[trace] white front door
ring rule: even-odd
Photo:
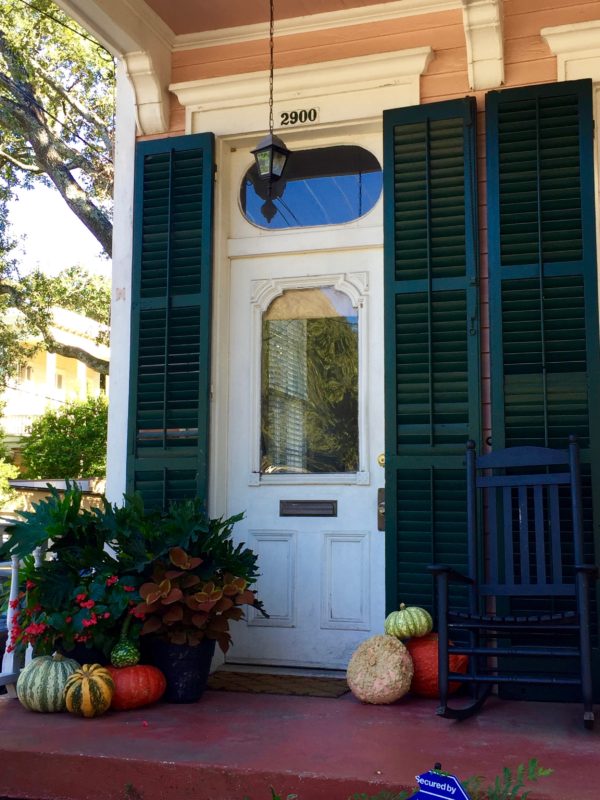
[[[232,260],[229,389],[229,513],[245,510],[245,519],[236,526],[236,536],[259,554],[259,594],[269,615],[267,620],[251,608],[247,623],[237,624],[228,661],[344,668],[358,643],[381,629],[384,610],[384,534],[377,530],[377,488],[383,485],[383,470],[376,461],[383,449],[381,249],[367,249],[251,257]],[[326,393],[335,398],[328,407]]]
[[[244,202],[251,203],[242,186],[251,160],[248,146],[224,147],[223,173],[228,189],[229,236],[226,246],[228,288],[221,291],[221,308],[228,308],[227,514],[246,513],[243,521],[235,525],[234,536],[258,554],[258,592],[269,618],[248,608],[247,619],[232,628],[233,645],[227,655],[227,662],[344,669],[358,644],[383,628],[385,598],[384,534],[377,526],[377,493],[384,485],[384,470],[377,460],[384,448],[383,367],[383,265],[381,197],[370,186],[374,157],[352,150],[326,151],[309,149],[342,144],[367,148],[381,161],[381,132],[378,125],[371,132],[314,132],[302,141],[298,131],[292,148],[296,153],[305,147],[291,175],[297,182],[283,197],[283,212],[292,225],[267,230],[255,206],[253,224],[245,217]],[[321,198],[311,177],[330,168],[330,152],[341,160],[341,178],[332,178]],[[306,223],[301,223],[303,208],[293,207],[294,197],[313,204]],[[339,221],[353,203],[358,210],[355,220],[343,225]],[[304,169],[311,176],[306,182],[297,174]],[[347,178],[356,163],[359,176]],[[354,181],[354,196],[345,181]]]

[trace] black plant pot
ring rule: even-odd
[[[153,664],[162,671],[166,678],[167,686],[163,699],[167,702],[174,703],[190,703],[198,701],[202,695],[206,686],[215,649],[215,641],[205,638],[196,646],[174,644],[160,639],[153,639],[151,647]]]
[[[82,643],[75,643],[72,649],[68,651],[63,647],[60,648],[61,653],[68,658],[73,659],[82,665],[96,663],[104,666],[110,662],[101,649],[94,647],[88,647]]]

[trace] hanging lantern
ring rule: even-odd
[[[259,177],[263,179],[275,180],[281,177],[286,165],[290,152],[282,140],[271,132],[267,136],[263,138],[252,152],[256,161]]]
[[[269,35],[270,57],[269,90],[269,134],[263,138],[252,152],[255,158],[258,174],[261,179],[267,180],[271,183],[281,178],[290,155],[290,151],[279,137],[273,134],[273,84],[274,62],[274,9],[273,0],[270,0],[270,26]]]

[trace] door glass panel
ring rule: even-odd
[[[287,290],[272,302],[263,316],[262,334],[261,405],[261,472],[266,474],[315,473],[345,473],[358,471],[358,314],[347,295],[332,288]]]

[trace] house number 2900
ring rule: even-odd
[[[316,108],[296,110],[286,112],[282,112],[280,116],[280,122],[281,126],[290,126],[318,121],[318,109]]]

